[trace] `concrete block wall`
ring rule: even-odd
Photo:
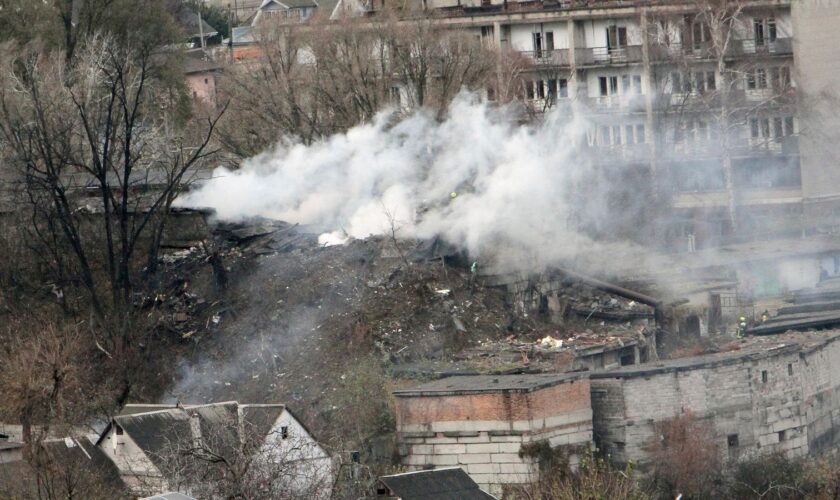
[[[457,394],[442,396],[397,397],[398,433],[398,448],[404,465],[412,469],[435,467],[460,466],[486,491],[492,494],[501,494],[503,485],[527,484],[537,479],[539,466],[531,457],[519,456],[523,444],[546,440],[554,447],[565,446],[571,448],[589,447],[592,440],[592,413],[589,394],[590,388],[588,379],[579,379],[529,392],[504,391],[475,394]],[[571,456],[572,463],[580,457]]]
[[[731,357],[725,362],[699,363],[674,369],[657,367],[633,372],[604,372],[591,377],[594,438],[596,444],[620,463],[632,460],[642,465],[649,461],[647,448],[656,436],[656,425],[668,421],[687,411],[712,423],[723,460],[735,460],[755,454],[780,451],[792,456],[835,450],[840,444],[840,410],[840,346],[839,337],[831,337],[808,349],[795,345],[769,348],[762,353]]]

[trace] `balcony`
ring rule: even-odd
[[[590,149],[596,162],[600,164],[621,163],[646,163],[651,161],[652,157],[650,144],[643,143],[639,144],[594,145]]]
[[[556,49],[554,50],[523,51],[522,54],[532,59],[537,66],[566,67],[571,66],[571,54],[569,49]]]
[[[749,39],[735,40],[731,41],[727,56],[736,57],[754,55],[790,55],[793,53],[792,38],[776,38],[774,41],[764,40],[763,43],[757,43],[755,39]]]
[[[744,156],[742,157],[768,155],[799,156],[799,141],[797,136],[785,136],[783,137],[770,138],[762,139],[752,139],[738,143],[732,147],[732,156],[735,157]]]
[[[581,99],[592,112],[612,112],[635,113],[645,111],[645,95],[641,94],[636,94],[628,96],[624,95],[603,96]]]
[[[618,48],[597,47],[591,48],[581,48],[575,49],[575,62],[577,66],[595,66],[617,64],[637,63],[642,61],[642,47],[640,45]]]

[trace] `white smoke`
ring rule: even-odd
[[[393,124],[393,117],[385,112],[371,122],[308,146],[286,142],[245,162],[240,170],[217,169],[212,180],[179,201],[182,206],[213,207],[221,220],[238,220],[258,216],[323,227],[322,243],[331,244],[396,230],[400,237],[429,238],[437,235],[477,256],[492,253],[494,258],[518,266],[538,266],[593,250],[594,243],[574,229],[574,199],[586,195],[579,184],[585,173],[592,171],[584,141],[588,126],[579,113],[550,112],[539,126],[518,125],[508,115],[464,93],[453,102],[448,118],[439,123],[422,111]]]

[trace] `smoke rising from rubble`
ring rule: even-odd
[[[394,124],[392,114],[382,112],[373,121],[309,146],[286,141],[244,163],[240,170],[216,169],[212,180],[180,200],[180,205],[214,208],[219,219],[235,221],[259,216],[325,228],[320,242],[328,245],[396,230],[397,237],[427,238],[439,236],[478,257],[492,253],[497,265],[507,269],[537,268],[593,250],[594,241],[574,228],[581,215],[571,207],[586,206],[588,219],[601,217],[604,193],[594,190],[586,144],[587,124],[580,113],[549,112],[539,126],[517,125],[506,110],[494,109],[466,92],[455,99],[448,118],[439,123],[428,113],[418,112]]]

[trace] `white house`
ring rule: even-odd
[[[113,418],[98,440],[97,445],[116,465],[125,484],[137,495],[153,495],[173,490],[207,499],[213,481],[224,481],[225,466],[245,473],[252,486],[269,491],[280,491],[293,496],[304,495],[310,498],[328,498],[332,484],[332,465],[330,456],[283,404],[240,404],[236,401],[201,405],[127,405],[122,414]]]

